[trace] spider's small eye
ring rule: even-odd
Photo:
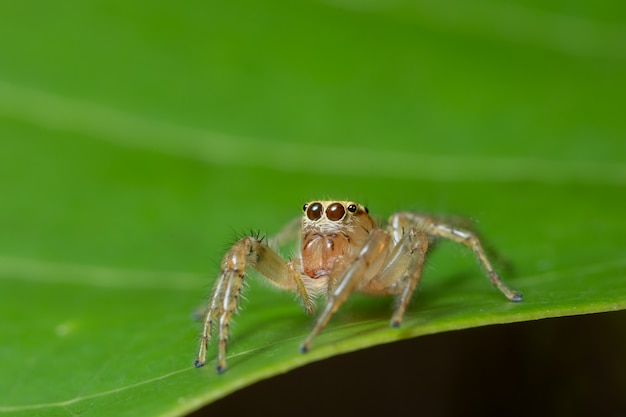
[[[357,210],[357,206],[354,204],[350,204],[348,207],[348,211],[353,212],[351,213],[355,213]]]
[[[345,210],[344,206],[340,203],[334,203],[330,205],[329,205],[326,210],[326,215],[329,220],[333,221],[337,221],[342,219],[345,215]]]
[[[302,208],[302,210],[306,212],[308,205],[308,203],[305,203]]]
[[[310,204],[307,209],[306,212],[308,219],[313,221],[317,220],[321,218],[323,213],[323,207],[321,203],[317,202]]]
[[[366,207],[364,207],[364,209],[367,215],[368,213],[369,215],[369,209]]]

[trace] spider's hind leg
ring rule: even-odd
[[[390,224],[404,225],[413,224],[419,227],[424,233],[435,238],[445,238],[464,245],[472,249],[479,263],[485,271],[492,285],[498,289],[505,297],[511,301],[517,302],[522,301],[522,294],[507,286],[502,280],[492,265],[479,239],[475,233],[469,230],[457,227],[448,223],[439,221],[435,218],[414,213],[397,213],[390,219]]]
[[[511,301],[517,302],[522,301],[522,295],[505,284],[493,267],[486,254],[476,234],[470,231],[459,229],[443,224],[432,224],[428,232],[438,236],[449,239],[462,244],[472,249],[478,261],[487,274],[491,284],[497,288],[505,297]]]

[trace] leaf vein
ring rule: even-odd
[[[372,176],[395,179],[415,179],[450,182],[482,181],[487,182],[501,182],[530,181],[549,184],[575,181],[584,183],[618,185],[626,185],[626,165],[620,163],[550,160],[540,158],[433,155],[391,150],[335,146],[324,146],[237,136],[213,132],[203,129],[153,120],[88,101],[65,97],[0,81],[0,114],[50,129],[77,133],[98,140],[129,148],[152,151],[213,165],[248,166],[297,173],[307,172],[328,173],[367,177]],[[301,155],[306,155],[316,164],[302,164]]]

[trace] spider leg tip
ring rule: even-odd
[[[515,292],[511,295],[510,300],[513,302],[520,302],[524,299],[523,298],[522,294],[518,292]]]
[[[216,371],[218,374],[222,374],[226,370],[226,366],[224,365],[217,365],[216,367]]]
[[[299,349],[301,354],[302,352],[303,354],[308,352],[309,350],[309,348],[307,344],[302,344]]]
[[[193,364],[195,368],[198,368],[203,366],[205,362],[197,359],[195,360],[194,360]]]
[[[399,328],[401,324],[401,321],[399,320],[392,320],[390,323],[390,327],[395,328]]]

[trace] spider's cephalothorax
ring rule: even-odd
[[[395,295],[397,299],[396,307],[391,319],[391,325],[395,327],[400,325],[407,305],[420,279],[425,256],[430,242],[438,238],[445,238],[465,245],[472,249],[491,282],[511,301],[521,301],[521,295],[504,284],[493,268],[475,234],[440,221],[435,217],[411,212],[399,212],[392,215],[384,228],[378,227],[364,206],[351,201],[315,201],[304,204],[302,222],[292,222],[272,240],[277,246],[301,233],[300,256],[288,261],[283,260],[278,253],[259,237],[243,237],[231,247],[222,260],[220,273],[211,294],[201,336],[200,347],[195,363],[196,367],[204,365],[207,345],[212,334],[212,329],[216,326],[218,341],[217,370],[221,373],[226,367],[225,354],[229,320],[236,308],[247,267],[251,266],[277,287],[294,292],[298,295],[307,313],[314,312],[314,297],[326,294],[327,300],[313,328],[301,346],[301,351],[306,352],[312,340],[326,325],[334,313],[353,291],[376,295]]]
[[[303,205],[301,256],[303,272],[309,277],[315,279],[329,276],[333,267],[338,260],[363,245],[371,230],[377,226],[369,216],[365,208],[355,203],[345,202],[319,201]]]

